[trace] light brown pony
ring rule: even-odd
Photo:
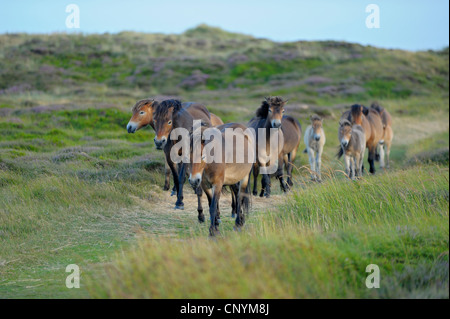
[[[127,125],[127,129],[128,133],[134,133],[140,129],[149,125],[155,130],[155,127],[153,121],[153,114],[159,103],[153,99],[144,99],[139,101],[133,106],[132,111],[132,117]],[[165,177],[164,190],[169,190],[170,186],[170,178],[171,170],[166,160],[165,162]],[[223,125],[223,121],[216,115],[212,113],[210,113],[211,122],[213,126]],[[189,105],[189,103],[182,103],[183,108]],[[174,186],[173,193],[174,194],[177,192]]]
[[[368,161],[370,165],[370,173],[374,175],[376,171],[374,162],[376,157],[376,153],[377,147],[379,143],[383,136],[383,127],[381,117],[377,111],[373,109],[369,109],[359,104],[356,104],[351,107],[351,110],[344,112],[342,116],[341,115],[341,120],[349,120],[352,124],[356,124],[361,125],[365,133],[366,143],[366,147],[368,148],[369,154]],[[343,155],[340,150],[339,156]]]
[[[301,139],[302,132],[300,123],[292,117],[283,115],[285,111],[284,105],[288,102],[280,97],[268,97],[263,101],[261,106],[256,110],[256,116],[249,121],[248,125],[256,131],[256,144],[258,144],[258,128],[266,128],[266,152],[278,162],[278,167],[275,176],[280,182],[281,188],[285,193],[292,184],[292,172],[293,164]],[[270,154],[270,128],[281,128],[279,135],[279,145],[283,145],[278,154]],[[253,194],[257,196],[257,182],[260,166],[268,166],[260,162],[260,153],[256,157],[256,161],[253,167],[253,175],[254,179],[253,188]],[[265,195],[266,197],[270,197],[270,176],[263,173],[262,180],[262,188],[260,194],[261,197]],[[283,164],[285,164],[288,178],[288,183],[286,184],[283,177]],[[260,151],[258,146],[256,150]]]
[[[193,150],[195,143],[191,138],[191,153],[189,182],[194,189],[201,186],[208,198],[211,224],[209,230],[211,237],[217,233],[220,220],[219,202],[221,193],[224,186],[230,186],[234,196],[233,201],[235,206],[233,209],[237,216],[235,222],[237,230],[245,224],[245,215],[248,211],[249,205],[249,195],[247,189],[249,176],[254,160],[254,156],[253,152],[254,148],[252,135],[245,134],[246,127],[244,125],[235,123],[229,123],[217,127],[221,134],[221,140],[217,142],[215,138],[206,141],[202,139],[196,142],[201,143],[201,152],[202,154],[200,163],[194,163]],[[210,161],[207,158],[208,154],[204,154],[204,148],[210,143],[216,143],[217,147],[221,147],[222,151],[222,157],[220,162]],[[241,137],[243,141],[243,145],[238,145],[233,141],[233,145],[226,145],[225,129],[242,129],[235,132],[236,142]],[[238,154],[243,155],[243,161],[238,163],[236,159]],[[204,221],[203,213],[199,211],[198,221]],[[232,163],[225,161],[227,157],[233,159]],[[207,126],[201,128],[203,133]]]
[[[379,143],[379,155],[375,158],[380,161],[380,168],[390,168],[390,153],[391,149],[392,141],[394,137],[394,133],[392,127],[392,119],[390,113],[386,109],[382,107],[375,101],[370,107],[375,110],[380,114],[382,121],[384,133],[382,139]],[[386,163],[385,160],[385,154],[386,156]]]
[[[208,125],[211,125],[210,114],[204,105],[197,103],[185,103],[187,104],[184,108],[179,100],[172,100],[166,100],[160,103],[153,114],[153,120],[156,134],[154,141],[156,148],[164,151],[165,156],[172,173],[176,191],[177,191],[177,199],[175,207],[177,209],[184,209],[183,196],[183,188],[186,172],[186,165],[181,162],[179,172],[170,155],[172,147],[179,141],[170,139],[170,134],[174,128],[183,128],[190,132],[192,128],[194,120],[200,120]],[[197,196],[201,196],[201,193],[197,192]]]
[[[364,131],[361,126],[356,124],[354,126],[349,120],[341,120],[339,129],[338,133],[338,137],[340,144],[340,149],[339,154],[343,154],[345,162],[346,170],[348,177],[351,179],[362,176],[362,168],[366,146],[366,139]]]
[[[311,174],[311,180],[321,182],[321,167],[322,159],[321,161],[324,146],[326,142],[326,138],[325,133],[323,129],[323,119],[317,115],[312,115],[310,119],[312,124],[308,126],[305,132],[304,139],[305,144],[306,148],[304,152],[308,154],[310,164]]]

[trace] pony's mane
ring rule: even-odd
[[[280,107],[284,105],[287,101],[283,100],[283,98],[276,96],[274,97],[266,97],[264,101],[263,100],[261,105],[256,111],[256,116],[262,118],[267,118],[268,114],[269,107],[271,106]]]
[[[170,100],[165,100],[158,105],[155,112],[155,118],[160,118],[164,116],[168,111],[169,109],[173,107],[174,109],[172,114],[174,114],[178,112],[178,111],[182,109],[182,105],[180,100],[172,99],[168,99]]]
[[[355,104],[351,106],[351,110],[350,114],[352,115],[359,116],[362,114],[361,105],[359,104]]]
[[[143,105],[149,104],[153,106],[151,107],[155,107],[159,104],[153,99],[147,98],[149,99],[144,99],[137,102],[136,103],[132,108],[132,111],[133,113],[139,111]]]
[[[312,122],[316,121],[320,121],[322,120],[320,116],[316,114],[312,115],[310,119],[311,119]]]

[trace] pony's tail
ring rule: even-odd
[[[340,159],[343,155],[344,154],[343,150],[341,146],[340,145],[337,153],[336,156],[337,159]]]

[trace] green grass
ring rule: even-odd
[[[335,179],[323,185],[293,192],[286,207],[259,217],[241,235],[230,231],[216,241],[209,240],[203,236],[183,241],[162,239],[144,240],[137,247],[119,254],[113,263],[106,267],[106,277],[91,279],[90,293],[95,297],[127,298],[236,298],[236,291],[241,298],[414,298],[418,297],[439,298],[448,298],[448,198],[448,169],[436,167],[417,167],[413,170],[402,171],[352,183],[341,179]],[[370,264],[377,264],[381,270],[381,289],[370,290],[365,287],[365,267]],[[432,276],[431,280],[426,280],[426,276]]]
[[[359,297],[368,298],[413,297],[448,298],[448,147],[449,143],[448,48],[438,52],[411,52],[381,49],[334,41],[282,43],[232,33],[202,25],[179,35],[146,34],[129,32],[99,35],[61,34],[43,35],[9,34],[0,37],[0,298],[161,297],[306,297]],[[174,96],[186,101],[203,102],[226,122],[248,122],[264,97],[276,94],[289,98],[287,113],[297,117],[305,130],[312,113],[323,114],[327,142],[323,158],[324,184],[310,183],[303,141],[295,163],[296,189],[284,198],[274,186],[274,201],[256,202],[243,232],[235,234],[231,218],[222,219],[222,237],[214,240],[207,239],[207,225],[198,225],[194,208],[189,207],[183,212],[173,211],[173,197],[162,191],[164,162],[162,153],[154,150],[152,129],[146,128],[134,134],[126,133],[125,127],[131,115],[130,108],[141,98]],[[395,136],[392,152],[392,169],[353,183],[342,177],[343,163],[335,159],[338,120],[342,111],[355,102],[368,104],[377,99],[393,115]],[[364,287],[365,265],[377,263],[383,272],[380,290],[369,290]],[[66,289],[65,284],[65,266],[78,263],[82,271],[81,289]],[[200,71],[208,77],[203,81],[184,81]]]

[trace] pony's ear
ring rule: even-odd
[[[283,102],[284,105],[288,103],[289,99],[288,99]]]
[[[369,109],[367,107],[363,106],[361,106],[362,110],[362,112],[366,117],[369,113]]]

